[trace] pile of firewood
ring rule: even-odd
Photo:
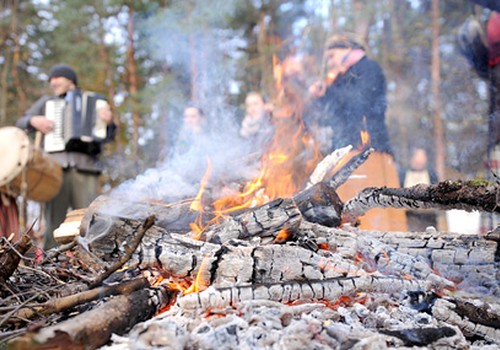
[[[4,240],[0,246],[0,339],[8,349],[147,349],[220,349],[248,348],[325,349],[377,349],[411,347],[430,349],[457,348],[498,348],[500,344],[500,288],[498,271],[500,230],[482,236],[440,232],[430,227],[426,232],[386,232],[358,230],[355,226],[357,218],[373,207],[463,209],[498,213],[498,185],[479,182],[448,182],[405,189],[369,188],[343,204],[334,191],[370,155],[367,150],[350,161],[330,179],[312,178],[308,188],[291,198],[279,198],[259,207],[241,210],[207,226],[199,238],[188,229],[198,214],[191,212],[189,201],[166,204],[139,202],[102,195],[88,208],[81,225],[81,236],[72,243],[40,255],[35,254],[27,234],[16,245]]]

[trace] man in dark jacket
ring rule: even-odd
[[[68,208],[78,209],[87,207],[97,196],[99,175],[102,171],[102,166],[98,158],[100,151],[100,143],[90,154],[82,152],[57,151],[49,154],[63,167],[63,183],[60,191],[54,199],[46,203],[45,211],[46,229],[44,233],[43,249],[49,249],[57,245],[52,233],[64,221]],[[39,131],[45,135],[52,133],[55,127],[54,122],[46,116],[45,108],[48,101],[55,98],[69,99],[72,93],[78,92],[78,83],[76,73],[72,67],[62,64],[56,64],[49,72],[49,83],[54,93],[53,96],[46,95],[37,100],[15,124],[19,127],[31,131]],[[97,115],[107,126],[107,137],[105,141],[113,140],[116,129],[109,105],[106,105],[97,110]]]
[[[314,83],[309,89],[309,93],[312,97],[311,107],[313,116],[318,116],[317,124],[331,127],[333,133],[331,150],[351,145],[355,148],[373,147],[375,150],[366,162],[355,172],[350,180],[338,188],[338,193],[341,199],[345,201],[351,198],[361,190],[367,187],[378,186],[399,187],[399,178],[392,152],[388,133],[385,121],[385,113],[387,106],[385,77],[379,64],[367,57],[363,46],[348,34],[332,37],[327,44],[325,55],[325,59],[328,72],[326,80]],[[364,229],[374,229],[390,231],[406,231],[406,218],[403,211],[392,209],[372,209],[360,219],[360,227]],[[358,151],[351,151],[351,157]]]

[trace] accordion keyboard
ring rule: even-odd
[[[54,128],[53,132],[46,134],[44,140],[44,150],[47,152],[55,152],[64,151],[66,142],[64,136],[64,113],[65,103],[64,99],[59,99],[55,100],[50,100],[46,102],[45,116],[54,123]]]

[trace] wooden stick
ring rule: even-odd
[[[141,228],[137,233],[136,237],[132,242],[130,246],[126,247],[126,254],[123,256],[110,267],[101,275],[96,278],[90,285],[91,289],[99,285],[107,278],[113,273],[124,265],[131,257],[135,250],[136,250],[145,234],[150,227],[153,226],[155,219],[155,215],[150,215],[144,222]]]
[[[349,176],[367,160],[369,156],[374,150],[373,148],[369,148],[354,156],[340,169],[336,172],[328,182],[328,184],[332,189],[336,189],[348,180]]]
[[[46,303],[32,306],[28,306],[21,309],[10,318],[10,324],[17,318],[31,319],[37,314],[46,315],[67,310],[77,305],[110,295],[123,294],[129,294],[137,290],[144,288],[149,287],[149,283],[146,278],[139,278],[116,285],[105,286],[82,292],[64,297],[49,300]]]

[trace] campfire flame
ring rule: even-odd
[[[370,135],[367,130],[367,127],[366,116],[363,116],[363,127],[361,131],[360,130],[361,145],[360,149],[363,150],[367,148],[371,145],[371,139]]]
[[[195,235],[195,239],[199,240],[206,226],[203,225],[203,214],[204,212],[202,202],[202,197],[212,173],[212,165],[210,160],[208,157],[207,162],[207,167],[206,171],[201,180],[200,187],[197,195],[193,201],[190,206],[190,210],[199,212],[195,222],[190,223],[190,227]]]

